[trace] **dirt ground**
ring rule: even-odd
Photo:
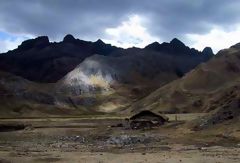
[[[163,126],[157,128],[137,130],[130,130],[123,127],[111,127],[112,125],[124,122],[123,120],[114,118],[91,118],[70,118],[20,119],[4,119],[0,120],[1,125],[6,125],[23,124],[28,127],[24,129],[6,130],[2,129],[0,133],[0,163],[17,162],[17,163],[34,162],[60,162],[73,163],[77,162],[84,163],[102,163],[109,162],[134,163],[149,162],[163,163],[167,162],[172,163],[178,162],[191,163],[204,163],[208,162],[219,163],[236,163],[240,162],[240,141],[239,137],[240,129],[232,134],[227,135],[222,131],[213,132],[212,130],[206,131],[192,131],[186,127],[185,122],[190,119],[194,119],[194,116],[186,115],[178,115],[180,120],[176,121],[170,117],[171,121]],[[199,115],[195,115],[197,118]],[[221,132],[224,134],[219,134]]]

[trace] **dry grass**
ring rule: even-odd
[[[132,162],[130,163],[139,162],[184,162],[188,163],[195,162],[239,162],[240,158],[239,153],[239,149],[232,144],[231,148],[217,145],[207,146],[205,144],[211,145],[211,141],[219,143],[223,140],[228,143],[233,141],[226,138],[218,137],[209,133],[209,131],[202,133],[188,133],[182,124],[173,122],[168,125],[150,130],[127,130],[123,128],[111,128],[108,126],[121,122],[120,117],[112,115],[105,116],[79,117],[68,117],[33,119],[16,119],[0,120],[1,123],[9,121],[18,123],[24,121],[24,124],[31,123],[34,129],[9,132],[0,132],[0,158],[5,161],[16,162],[91,162],[95,163],[104,162]],[[158,138],[162,141],[157,141],[141,144],[137,143],[130,146],[115,147],[114,145],[107,145],[100,143],[111,137],[121,136],[119,135],[126,135],[150,137]],[[198,113],[196,114],[176,114],[181,119],[190,120],[203,115]],[[80,140],[63,140],[59,138],[77,137],[82,138],[83,137],[87,140],[84,144]],[[168,114],[171,120],[174,120],[175,114]],[[99,141],[96,144],[95,140]]]

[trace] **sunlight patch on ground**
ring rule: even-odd
[[[116,111],[116,109],[123,107],[124,107],[124,105],[119,103],[108,102],[106,103],[105,103],[99,106],[99,111],[106,112],[104,113]]]
[[[110,87],[109,82],[102,77],[103,76],[95,75],[91,75],[89,78],[90,85],[91,85],[102,88],[109,89]]]

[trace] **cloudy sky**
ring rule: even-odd
[[[24,40],[42,35],[48,35],[51,41],[60,41],[68,33],[72,34],[77,38],[94,41],[99,38],[107,42],[118,46],[127,47],[135,46],[142,47],[154,41],[167,42],[176,37],[183,41],[187,45],[201,50],[206,46],[211,46],[215,52],[221,49],[226,48],[240,41],[240,0],[0,0],[0,53],[16,47]]]

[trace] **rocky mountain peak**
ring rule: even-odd
[[[176,38],[175,38],[169,43],[175,47],[185,47],[185,44],[178,39]]]
[[[42,36],[38,37],[34,39],[30,39],[23,42],[22,43],[19,47],[19,50],[27,50],[35,47],[38,48],[42,48],[50,44],[49,41],[49,40],[47,36]]]
[[[35,39],[37,41],[35,42],[40,42],[49,43],[49,39],[48,36],[40,36]]]
[[[95,42],[97,43],[101,43],[106,44],[100,39],[99,39]]]
[[[66,42],[71,43],[75,42],[76,39],[75,39],[73,35],[69,34],[68,34],[64,37],[63,42]]]
[[[146,46],[145,49],[161,52],[166,53],[164,54],[179,55],[195,55],[201,53],[195,49],[191,49],[178,39],[176,38],[169,42],[171,43],[164,42],[160,44],[157,42],[155,42]]]
[[[211,48],[212,47],[205,47],[202,52],[203,55],[213,56],[214,54]]]

